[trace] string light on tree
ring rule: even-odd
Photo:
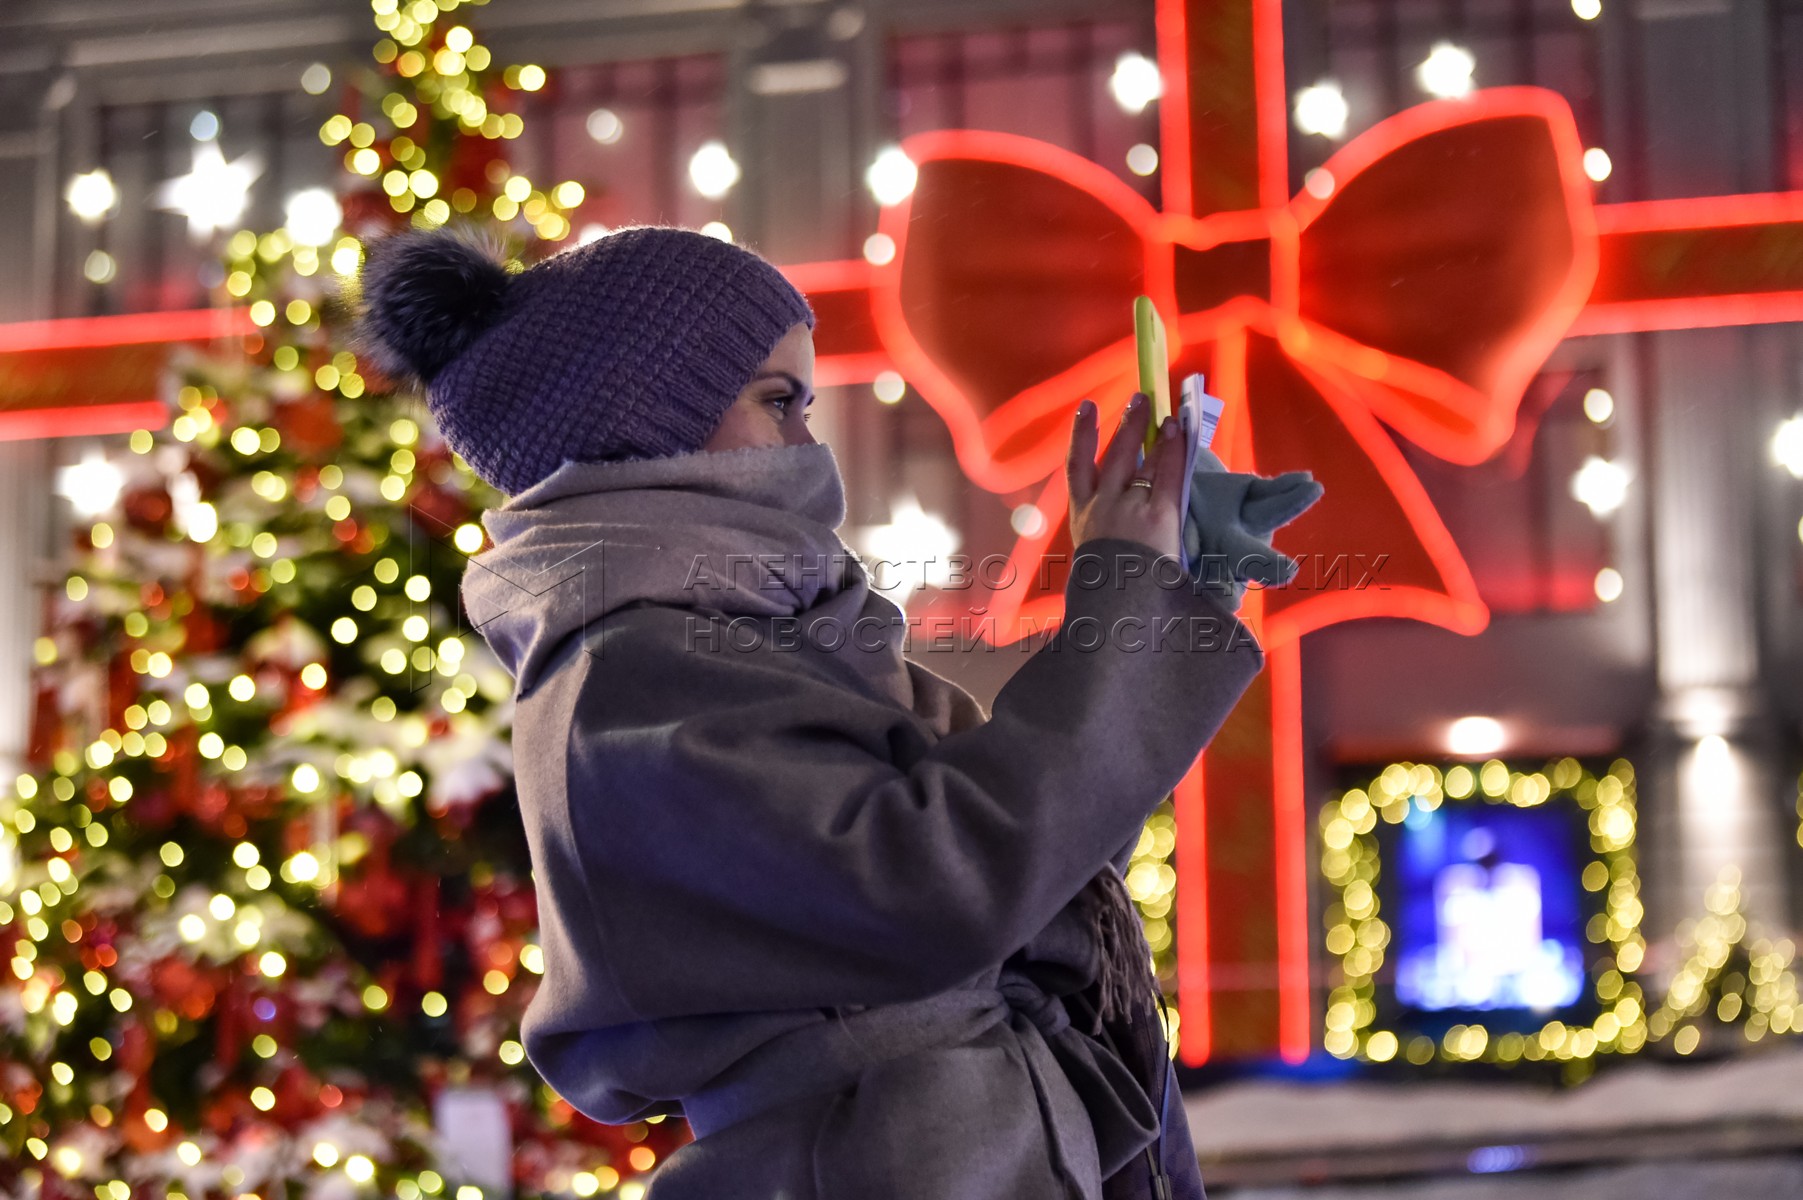
[[[1624,590],[1624,579],[1615,567],[1602,567],[1596,574],[1594,581],[1594,592],[1600,602],[1611,603],[1620,598]]]
[[[316,62],[311,64],[301,74],[301,85],[304,91],[311,95],[323,94],[332,82],[332,74],[327,64]]]
[[[912,194],[918,179],[918,170],[914,163],[898,145],[882,149],[865,173],[865,182],[878,204],[886,207],[898,204]]]
[[[324,188],[309,188],[289,196],[285,206],[285,230],[297,245],[317,247],[323,246],[332,240],[342,221],[342,209],[332,192]]]
[[[1345,134],[1349,117],[1349,106],[1338,83],[1331,81],[1324,81],[1302,89],[1296,94],[1293,113],[1296,126],[1303,133],[1338,139]]]
[[[1743,911],[1742,879],[1738,867],[1727,866],[1704,894],[1704,916],[1680,926],[1682,960],[1674,971],[1665,997],[1646,1019],[1650,1041],[1668,1040],[1679,1055],[1690,1055],[1702,1045],[1705,1029],[1715,1039],[1736,1025],[1745,1041],[1758,1042],[1768,1035],[1803,1034],[1803,1001],[1795,968],[1796,945],[1789,937],[1761,937]]]
[[[723,222],[715,220],[706,223],[701,227],[700,232],[727,243],[733,242],[733,233],[729,226]]]
[[[1582,20],[1592,21],[1601,15],[1602,7],[1601,0],[1571,0],[1571,7],[1574,14]]]
[[[1138,52],[1126,52],[1118,58],[1109,82],[1111,93],[1122,109],[1129,113],[1139,114],[1163,94],[1162,78],[1155,62]]]
[[[586,190],[578,183],[572,180],[568,180],[557,185],[552,189],[551,198],[554,204],[565,209],[573,209],[579,207],[586,199]]]
[[[1416,75],[1419,85],[1430,94],[1443,99],[1458,98],[1470,94],[1474,86],[1475,59],[1470,52],[1452,43],[1442,42],[1435,45],[1427,58],[1417,67]]]
[[[116,185],[104,168],[72,176],[65,193],[65,198],[73,213],[84,222],[91,224],[101,221],[115,210],[119,199]]]
[[[689,162],[689,174],[692,184],[701,195],[710,199],[720,199],[728,193],[740,177],[740,168],[724,144],[716,140],[710,140],[697,149]]]
[[[1596,147],[1585,150],[1582,161],[1584,170],[1588,178],[1597,183],[1605,182],[1612,173],[1612,161],[1606,150]]]

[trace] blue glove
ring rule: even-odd
[[[1273,478],[1229,471],[1210,450],[1201,448],[1189,482],[1187,507],[1182,534],[1186,563],[1197,581],[1220,596],[1230,610],[1238,611],[1246,582],[1255,581],[1264,586],[1281,586],[1294,578],[1299,563],[1273,548],[1270,537],[1317,502],[1325,490],[1307,471],[1290,471]]]

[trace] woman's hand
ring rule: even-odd
[[[1150,406],[1143,394],[1135,393],[1099,465],[1095,459],[1098,442],[1097,409],[1093,402],[1085,399],[1077,409],[1067,470],[1072,548],[1096,537],[1117,537],[1141,542],[1162,555],[1179,556],[1183,514],[1180,510],[1184,466],[1184,444],[1175,415],[1166,419],[1153,450],[1142,466],[1137,462],[1150,417]],[[1150,487],[1133,483],[1136,478],[1150,482]]]

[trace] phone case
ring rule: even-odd
[[[1149,295],[1136,297],[1134,309],[1139,388],[1152,403],[1152,420],[1148,426],[1145,450],[1149,455],[1154,448],[1157,431],[1164,418],[1173,412],[1169,385],[1169,362],[1165,325]],[[1184,467],[1179,510],[1187,517],[1193,475],[1202,451],[1211,447],[1225,406],[1223,401],[1206,393],[1204,376],[1198,373],[1187,376],[1180,386],[1180,401],[1175,411],[1185,443]],[[1186,549],[1180,545],[1179,556],[1186,571],[1194,570]]]
[[[1147,427],[1145,449],[1149,454],[1154,446],[1157,431],[1164,419],[1172,413],[1169,379],[1169,364],[1165,324],[1150,296],[1142,295],[1134,300],[1134,322],[1138,364],[1139,389],[1150,400],[1152,418]]]

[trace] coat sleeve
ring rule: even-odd
[[[1135,541],[1107,538],[1087,541],[1073,560],[1064,624],[997,694],[989,720],[935,741],[909,711],[849,686],[797,653],[696,646],[687,609],[642,609],[621,615],[574,671],[566,778],[569,825],[598,930],[623,1001],[641,1021],[713,1012],[884,1003],[930,994],[967,979],[1026,944],[1131,838],[1221,725],[1264,661],[1251,633],[1212,595],[1172,580],[1177,564]]]

